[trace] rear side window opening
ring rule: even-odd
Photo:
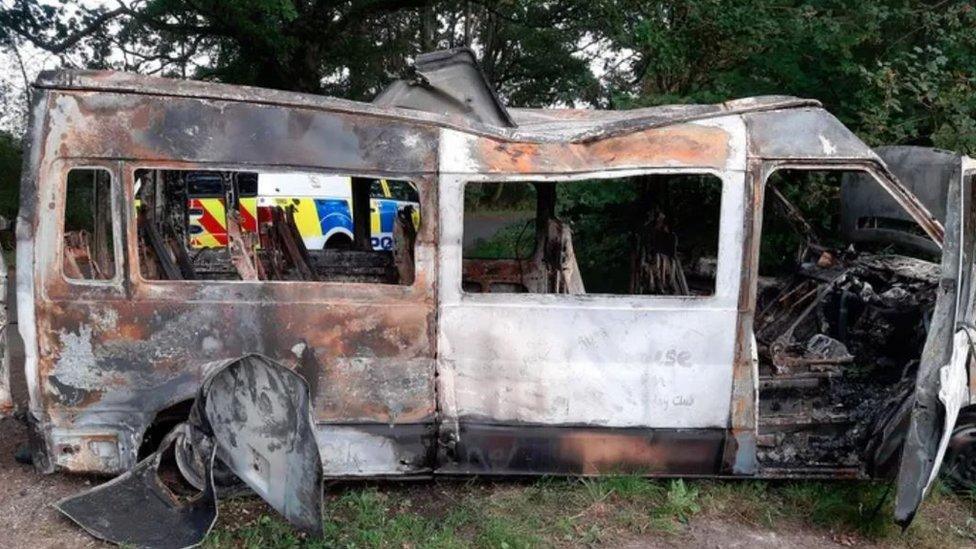
[[[412,285],[414,277],[414,247],[420,222],[420,198],[416,186],[410,181],[305,172],[270,172],[246,170],[201,170],[137,169],[134,174],[140,274],[146,280],[223,280],[353,282]]]
[[[62,271],[67,280],[112,280],[116,274],[116,247],[117,241],[113,219],[113,182],[110,172],[103,168],[75,168],[68,171],[64,197],[65,201],[63,222]]]
[[[463,265],[462,288],[469,293],[520,293],[697,296],[714,296],[716,283],[722,180],[710,174],[648,174],[630,177],[564,182],[541,182],[523,181],[467,183],[464,190]]]

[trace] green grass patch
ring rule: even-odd
[[[324,511],[324,537],[316,540],[296,532],[256,498],[221,503],[221,522],[205,543],[206,547],[439,548],[472,547],[517,549],[522,547],[611,545],[643,537],[676,537],[676,541],[692,541],[698,521],[718,520],[741,524],[743,528],[776,531],[778,535],[794,530],[806,530],[857,540],[873,541],[895,546],[942,547],[972,544],[976,539],[976,497],[959,497],[938,487],[905,537],[890,521],[891,495],[882,483],[649,480],[633,475],[609,475],[604,477],[577,479],[545,478],[529,483],[493,483],[481,482],[372,486],[329,491]]]

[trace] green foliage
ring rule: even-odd
[[[902,33],[886,49],[884,55],[863,63],[859,68],[865,86],[856,91],[855,96],[859,104],[858,127],[871,143],[919,143],[973,154],[976,150],[976,30],[976,9],[971,2],[944,2],[936,9],[928,9],[914,4],[901,15]]]
[[[16,217],[19,205],[19,179],[21,168],[21,146],[19,140],[12,135],[0,131],[0,215],[11,221]]]
[[[662,1],[630,0],[616,15],[606,28],[613,44],[632,52],[616,62],[609,76],[606,96],[612,105],[632,106],[682,102],[707,102],[760,94],[786,94],[816,98],[870,144],[909,144],[932,145],[970,153],[976,149],[976,10],[969,0],[952,0],[933,4],[896,0],[865,0],[854,5],[847,0],[777,2],[772,0],[706,0]]]
[[[760,252],[760,273],[769,276],[786,274],[793,271],[797,257],[797,252],[805,242],[805,236],[800,228],[791,221],[781,202],[774,197],[770,188],[776,188],[799,212],[825,244],[837,247],[843,247],[842,241],[838,240],[840,219],[840,192],[841,178],[845,172],[830,171],[780,170],[773,173],[767,182],[766,200],[764,204],[763,229]]]
[[[586,0],[543,3],[530,0],[488,0],[476,2],[351,0],[347,2],[276,0],[149,0],[122,6],[90,7],[78,0],[55,6],[41,0],[14,0],[8,8],[0,8],[0,44],[9,33],[57,54],[71,54],[76,64],[97,68],[111,68],[184,76],[370,100],[392,80],[406,71],[408,59],[424,51],[470,44],[479,49],[485,73],[512,104],[540,106],[581,101],[598,96],[599,86],[579,48],[589,32],[593,9]],[[115,55],[121,45],[129,55]]]
[[[534,251],[535,243],[535,220],[530,218],[523,221],[519,221],[509,224],[495,232],[491,238],[478,242],[474,249],[465,253],[465,257],[479,259],[523,259],[531,256]]]
[[[0,41],[28,41],[81,66],[145,71],[328,94],[368,100],[407,68],[407,59],[423,51],[471,44],[479,53],[485,74],[512,106],[601,105],[615,108],[678,102],[711,102],[758,94],[789,94],[817,98],[871,144],[927,144],[969,152],[976,148],[976,9],[969,0],[950,0],[934,3],[905,0],[664,0],[563,0],[555,3],[526,0],[480,0],[476,2],[354,0],[347,2],[276,0],[159,0],[93,7],[77,0],[55,4],[41,0],[14,0],[0,11]]]
[[[585,478],[580,480],[584,493],[591,502],[602,501],[613,495],[624,500],[631,501],[643,499],[648,500],[661,500],[667,496],[667,492],[663,486],[658,483],[650,481],[638,475],[612,474],[593,478]]]
[[[558,184],[556,216],[571,225],[577,261],[588,293],[628,293],[631,256],[638,235],[657,210],[667,213],[667,223],[678,239],[678,250],[684,261],[691,262],[702,256],[716,257],[721,187],[718,179],[708,176],[669,176],[661,178],[620,178]]]

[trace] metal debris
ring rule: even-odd
[[[120,545],[158,549],[192,547],[198,545],[211,529],[217,518],[216,497],[212,479],[208,479],[202,491],[189,491],[185,486],[181,492],[175,491],[180,481],[172,482],[174,473],[178,474],[174,463],[169,464],[168,472],[171,481],[164,480],[162,465],[163,456],[168,456],[171,462],[174,445],[183,434],[181,430],[174,430],[162,443],[159,450],[139,463],[130,471],[106,483],[80,494],[63,499],[56,504],[59,511],[97,538]],[[212,462],[213,452],[208,457],[208,465]]]
[[[180,424],[167,435],[157,451],[114,480],[77,495],[61,500],[56,508],[96,537],[120,545],[160,549],[191,547],[201,543],[216,521],[215,462],[225,467],[298,528],[314,535],[321,535],[322,478],[320,460],[312,429],[309,391],[302,377],[261,355],[250,355],[218,365],[201,386],[188,421]]]
[[[909,257],[862,254],[825,267],[809,263],[796,280],[783,288],[757,321],[761,377],[759,429],[764,442],[758,458],[766,465],[795,468],[827,465],[857,469],[863,462],[875,462],[865,451],[883,443],[869,440],[891,403],[901,403],[911,392],[913,379],[926,335],[926,318],[935,303],[937,280],[931,263]],[[801,293],[800,306],[785,298]]]

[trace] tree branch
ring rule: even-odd
[[[10,26],[13,31],[39,48],[54,54],[63,54],[83,39],[97,32],[106,24],[119,16],[127,13],[127,8],[120,7],[102,13],[90,21],[86,26],[57,42],[49,42],[42,39],[37,34],[22,26]],[[36,25],[36,19],[24,9],[24,14]]]

